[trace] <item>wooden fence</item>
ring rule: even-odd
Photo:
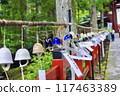
[[[95,46],[97,47],[92,46],[92,47],[94,51],[91,53],[92,57],[92,61],[88,60],[85,60],[85,66],[84,70],[83,67],[82,60],[75,60],[76,63],[83,74],[83,76],[79,78],[76,76],[75,75],[75,80],[83,80],[87,77],[88,77],[93,80],[94,80],[95,65],[98,64],[99,61],[99,71],[101,71],[101,64],[103,61],[104,60],[100,61],[102,60],[98,60],[102,58],[100,57],[105,58],[106,58],[108,54],[107,53],[109,52],[105,52],[109,50],[109,41],[106,39],[103,43],[104,47],[105,57],[102,57],[102,44]],[[65,58],[63,59],[53,59],[52,62],[52,69],[46,72],[46,79],[49,80],[66,80],[66,70],[69,66],[69,64]],[[37,80],[40,78],[35,79]]]

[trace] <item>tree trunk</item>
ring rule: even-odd
[[[20,6],[21,8],[20,12],[21,16],[21,20],[25,21],[24,20],[24,16],[25,18],[24,13],[26,11],[23,11],[27,8],[26,7],[25,1],[21,0],[20,1]]]
[[[101,28],[104,28],[104,18],[103,11],[101,11]]]
[[[69,19],[68,15],[69,5],[69,1],[67,0],[56,0],[56,12],[57,22],[60,23],[66,23],[70,22],[68,21]],[[58,26],[57,31],[57,35],[56,33],[57,37],[61,37],[62,40],[64,40],[64,37],[67,33],[68,35],[69,30],[69,26],[63,27],[65,26]],[[68,43],[63,41],[63,45],[68,45]]]
[[[35,12],[37,15],[37,0],[34,0],[35,4]]]
[[[95,5],[96,0],[94,0],[93,3],[91,10],[91,15],[92,23],[91,21],[92,27],[97,29],[97,18],[96,7],[96,3]],[[95,30],[91,30],[95,32],[97,31]]]
[[[71,6],[72,13],[71,17],[72,21],[70,22],[75,23],[76,23],[76,12],[75,8],[76,10],[75,5],[75,0],[72,0],[71,4],[70,8]],[[77,33],[77,29],[76,26],[72,25],[72,31],[75,33]]]
[[[57,17],[56,15],[57,19],[57,22],[60,23],[68,23],[70,18],[69,19],[68,10],[71,10],[71,14],[72,12],[71,17],[71,23],[76,23],[75,7],[75,0],[56,0],[56,11]],[[66,26],[59,26],[57,30],[57,36],[62,38],[62,40],[64,40],[64,36],[68,34],[69,32],[69,26],[64,27]],[[76,34],[77,30],[76,32],[76,26],[71,26],[71,31],[74,31]],[[68,45],[68,43],[63,41],[63,45]]]

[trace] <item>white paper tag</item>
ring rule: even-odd
[[[80,52],[85,56],[89,57],[92,56],[83,49],[84,48],[79,48],[79,52]]]
[[[102,40],[102,51],[103,55],[102,53],[103,57],[104,57],[104,45]]]
[[[78,43],[79,47],[84,47],[89,46],[93,46],[93,43],[90,41],[86,42],[80,42]]]
[[[71,51],[76,53],[77,54],[82,55],[80,56],[84,56],[82,52],[76,49],[75,49],[68,47],[67,46],[68,50],[72,50]]]
[[[70,68],[71,70],[71,80],[75,80],[75,73],[72,67]]]
[[[94,51],[91,47],[87,46],[86,48],[92,52],[93,51]]]
[[[82,57],[70,55],[70,56],[72,59],[85,60],[92,60],[92,56],[90,57]]]
[[[46,74],[45,70],[38,70],[39,76],[39,80],[46,80]]]
[[[90,52],[84,47],[83,46],[83,51],[84,49],[86,53],[90,54]]]
[[[82,76],[83,76],[83,75],[79,68],[75,62],[70,56],[68,53],[62,51],[62,53],[66,59],[69,63],[71,67],[72,67],[78,78]]]

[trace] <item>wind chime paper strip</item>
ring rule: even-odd
[[[93,46],[93,44],[90,40],[89,42],[80,42],[77,44],[81,47],[92,46]]]
[[[91,47],[87,46],[85,47],[92,52],[93,51],[94,51]]]
[[[90,57],[92,56],[83,49],[84,48],[79,48],[79,52],[80,52],[85,56]]]
[[[75,62],[70,56],[68,53],[64,52],[62,52],[62,53],[66,59],[69,63],[71,67],[72,67],[78,78],[82,76],[83,76],[83,75],[79,68]]]
[[[46,80],[46,74],[45,70],[38,70],[39,76],[39,80]]]
[[[90,57],[82,57],[70,55],[70,56],[72,59],[85,60],[92,60],[92,56]]]
[[[104,45],[102,40],[102,48],[103,58],[104,56]]]
[[[75,72],[72,67],[70,67],[71,71],[71,80],[75,80]]]

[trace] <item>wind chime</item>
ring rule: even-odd
[[[31,59],[29,51],[27,49],[23,48],[23,36],[24,26],[22,26],[21,29],[21,48],[17,50],[16,54],[15,55],[15,61],[19,61],[19,65],[21,66],[19,66],[21,69],[22,78],[24,81],[24,78],[23,67],[28,65],[30,59]],[[22,64],[23,59],[24,60],[28,61],[24,64]]]
[[[37,26],[36,34],[36,38],[37,42],[33,47],[33,54],[37,54],[38,58],[38,63],[40,66],[40,70],[38,70],[39,72],[39,80],[45,80],[46,78],[45,74],[45,70],[41,70],[44,68],[42,68],[42,64],[40,62],[40,57],[44,52],[44,51],[43,47],[41,43],[39,43],[39,36],[38,32],[38,28]]]
[[[6,75],[8,81],[9,79],[8,75],[6,71],[8,71],[10,67],[10,63],[11,65],[13,63],[11,51],[7,48],[6,49],[5,42],[5,26],[4,29],[4,47],[2,48],[0,48],[0,64],[2,67]]]

